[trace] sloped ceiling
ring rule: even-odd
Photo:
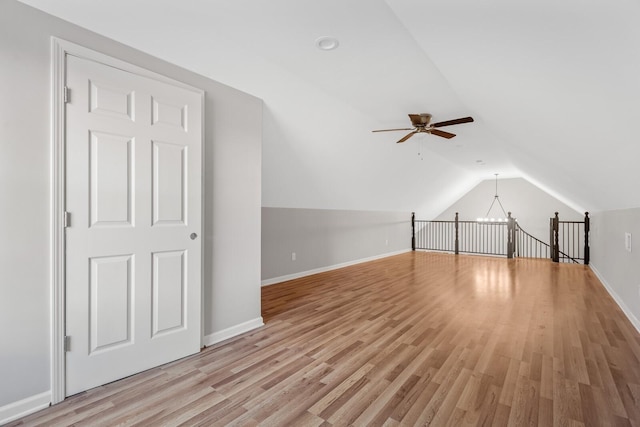
[[[480,181],[499,173],[504,177],[523,177],[580,211],[606,210],[640,206],[640,150],[636,135],[640,103],[640,6],[635,0],[529,1],[342,0],[312,1],[286,0],[21,0],[30,5],[141,50],[262,98],[265,102],[263,148],[263,206],[409,211],[433,218]],[[459,135],[450,141],[432,135],[418,135],[403,144],[394,144],[404,133],[370,133],[372,129],[408,126],[407,113],[432,112],[436,121],[472,115],[477,121],[446,129]],[[315,39],[326,34],[340,40],[339,49],[326,52],[314,48]]]

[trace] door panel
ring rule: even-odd
[[[165,125],[179,128],[186,132],[187,131],[188,115],[187,116],[188,109],[188,105],[176,105],[175,101],[163,100],[159,100],[153,97],[152,102],[152,118],[153,116],[152,125]]]
[[[97,132],[91,132],[90,138],[91,142],[89,153],[90,159],[90,187],[89,191],[91,227],[102,226],[132,226],[133,198],[134,194],[133,179],[135,172],[133,158],[134,148],[134,138],[126,136],[113,135]]]
[[[120,345],[132,343],[132,316],[134,285],[132,276],[133,264],[133,256],[120,256],[91,258],[90,263],[90,321],[90,354]]]
[[[71,336],[71,349],[66,354],[67,396],[197,352],[200,347],[201,242],[189,237],[191,233],[201,234],[201,93],[154,80],[81,58],[67,56],[67,85],[71,90],[70,102],[66,104],[66,210],[71,213],[71,225],[66,230],[66,335]]]
[[[187,194],[186,189],[187,179],[186,174],[188,166],[187,147],[183,145],[154,141],[153,143],[153,225],[186,225]]]
[[[153,336],[184,328],[186,324],[185,310],[184,303],[186,298],[187,278],[185,269],[186,263],[186,254],[184,251],[153,253]]]
[[[110,85],[103,82],[99,82],[94,80],[89,81],[90,87],[89,98],[90,112],[94,114],[105,115],[125,119],[134,120],[134,116],[135,92],[130,91],[125,88]]]

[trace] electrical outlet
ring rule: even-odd
[[[628,232],[625,232],[625,247],[626,251],[631,252],[632,252],[632,234]]]
[[[387,238],[385,241],[385,246],[388,246],[389,242]]]
[[[296,252],[292,252],[291,255],[291,259],[292,261],[296,261]]]

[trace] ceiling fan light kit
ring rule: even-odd
[[[423,113],[419,114],[408,114],[412,124],[413,128],[402,128],[390,129],[374,130],[371,132],[383,132],[394,131],[407,130],[412,131],[396,142],[401,143],[407,140],[417,133],[428,133],[448,139],[455,137],[456,135],[452,133],[437,129],[437,128],[454,125],[473,122],[475,120],[471,117],[466,117],[450,120],[435,123],[431,123],[432,114],[427,113]]]

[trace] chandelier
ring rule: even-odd
[[[487,212],[485,217],[478,217],[476,221],[482,223],[497,222],[508,222],[508,216],[499,198],[498,191],[498,173],[495,173],[495,195]],[[497,200],[499,206],[502,211],[503,217],[490,217],[489,214]]]

